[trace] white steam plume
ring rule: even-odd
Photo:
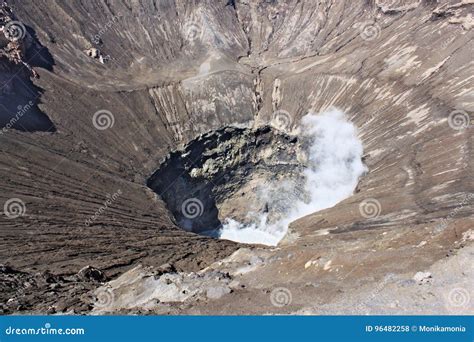
[[[298,135],[308,141],[307,152],[308,157],[307,166],[304,172],[305,180],[304,191],[310,199],[304,200],[289,200],[285,216],[276,222],[268,223],[267,214],[261,214],[254,224],[248,225],[243,224],[232,219],[226,219],[225,224],[218,232],[219,238],[245,243],[256,243],[275,246],[285,235],[291,222],[297,219],[320,210],[331,207],[352,194],[357,185],[359,177],[364,173],[366,169],[362,162],[363,149],[361,141],[358,139],[356,127],[347,119],[341,110],[333,109],[316,116],[310,113],[303,117],[299,129]],[[287,183],[283,188],[287,189]]]

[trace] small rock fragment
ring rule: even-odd
[[[106,282],[107,278],[104,273],[100,270],[91,266],[86,266],[80,270],[77,274],[78,278],[83,281]]]
[[[103,64],[105,64],[107,61],[108,63],[109,57],[108,56],[104,56],[97,48],[93,48],[93,47],[84,51],[88,56],[95,59],[99,59],[99,62]]]
[[[331,268],[332,260],[328,260],[330,261],[327,261],[323,268],[325,270],[329,270]]]
[[[462,242],[471,241],[473,241],[474,239],[474,230],[470,229],[462,234]]]
[[[426,245],[427,241],[421,241],[416,247],[418,248],[423,246]]]
[[[176,273],[176,268],[172,265],[168,263],[165,263],[157,268],[156,272],[156,276],[159,276],[163,274],[172,273]]]
[[[414,275],[413,280],[414,280],[419,284],[423,284],[429,282],[429,279],[433,278],[430,272],[418,272]]]

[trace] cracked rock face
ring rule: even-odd
[[[345,313],[349,302],[356,313],[472,313],[473,141],[474,84],[472,0],[283,1],[171,0],[126,3],[118,1],[52,1],[12,0],[0,13],[0,209],[0,287],[0,309],[3,313],[104,312],[186,314]],[[364,162],[368,170],[353,195],[331,208],[312,213],[291,223],[287,234],[277,247],[249,246],[203,236],[181,228],[202,232],[203,225],[183,225],[178,197],[163,195],[163,188],[173,175],[167,167],[174,162],[186,172],[172,190],[178,195],[204,196],[216,206],[203,217],[216,225],[230,214],[246,220],[247,205],[255,205],[252,181],[278,177],[283,162],[298,176],[298,156],[284,134],[265,133],[259,150],[256,133],[282,116],[287,132],[299,127],[306,113],[320,114],[332,107],[338,107],[357,128],[364,150]],[[11,20],[26,31],[14,39],[4,28]],[[228,175],[232,181],[208,188],[205,181]],[[431,273],[431,280],[419,285],[412,279],[418,272]],[[187,162],[183,154],[196,155],[197,165]],[[222,149],[234,157],[224,163]],[[130,283],[143,291],[130,292]],[[206,145],[222,138],[223,144]],[[257,210],[267,210],[261,202]]]
[[[227,218],[250,224],[260,215],[267,214],[271,223],[288,214],[289,202],[304,199],[303,183],[306,154],[295,136],[290,136],[266,126],[253,131],[248,129],[228,128],[205,134],[192,141],[181,151],[172,152],[148,181],[148,185],[165,201],[178,223],[183,229],[199,233],[209,233],[220,228],[223,221]],[[292,185],[289,192],[269,192],[267,189],[284,181]]]

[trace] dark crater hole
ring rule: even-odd
[[[187,144],[183,150],[171,152],[161,164],[157,171],[148,179],[147,185],[157,193],[164,200],[178,225],[185,230],[206,235],[216,236],[226,219],[230,218],[245,224],[251,224],[265,213],[270,220],[276,220],[284,214],[289,202],[288,194],[271,194],[272,184],[291,181],[294,189],[301,188],[303,183],[302,172],[304,168],[298,138],[278,131],[268,126],[255,129],[227,127],[201,135]]]

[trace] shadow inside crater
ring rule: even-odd
[[[46,132],[56,132],[55,125],[45,113],[38,107],[43,90],[34,84],[32,80],[33,74],[32,68],[41,68],[51,71],[53,70],[54,60],[47,48],[40,43],[35,32],[31,27],[25,26],[27,31],[26,35],[22,42],[22,60],[15,62],[10,60],[5,56],[0,56],[0,132],[2,133],[10,129],[15,129],[20,131],[29,132],[41,131]],[[3,41],[3,45],[0,44],[0,48],[4,48],[8,42]]]
[[[222,224],[218,217],[219,213],[216,204],[215,197],[212,192],[214,186],[212,182],[201,177],[192,177],[192,170],[202,168],[206,159],[201,157],[210,141],[197,141],[190,144],[190,147],[186,153],[179,151],[172,152],[162,164],[158,170],[148,179],[147,186],[154,190],[164,201],[175,219],[178,226],[187,231],[198,233],[202,233],[206,231],[218,229]]]
[[[270,195],[270,191],[266,189],[274,184],[294,180],[301,183],[303,166],[297,159],[296,152],[298,139],[276,131],[267,126],[253,130],[246,128],[226,127],[203,134],[187,144],[183,150],[171,152],[161,164],[159,168],[147,181],[147,185],[163,199],[178,225],[185,230],[212,237],[220,237],[219,231],[226,223],[228,218],[247,224],[257,223],[264,214],[272,222],[287,214],[290,201],[284,193]]]

